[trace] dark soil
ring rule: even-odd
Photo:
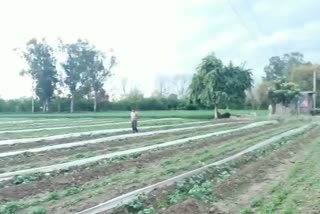
[[[213,206],[209,207],[194,199],[188,199],[183,202],[178,204],[176,204],[170,207],[166,210],[158,212],[160,213],[158,214],[229,214],[229,213],[219,210],[218,208]]]
[[[197,201],[193,199],[187,199],[187,200],[179,204],[177,204],[172,206],[168,209],[158,213],[163,214],[201,214],[205,213],[206,210],[202,204],[201,204]]]

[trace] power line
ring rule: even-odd
[[[246,30],[253,39],[255,40],[255,36],[253,36],[251,30],[250,31],[249,27],[244,20],[236,8],[237,7],[234,7],[231,1],[232,0],[227,0],[228,3],[230,8],[231,8],[235,15],[237,16],[238,20],[241,24]]]
[[[264,31],[262,29],[257,17],[256,16],[249,3],[248,0],[244,0],[245,3],[248,10],[252,16],[253,18],[252,20],[255,22],[257,29],[259,32],[259,33],[264,34]]]
[[[257,35],[251,31],[249,25],[248,26],[245,20],[241,15],[239,11],[237,9],[233,4],[231,0],[227,0],[228,3],[230,8],[231,8],[235,15],[236,15],[237,19],[240,23],[246,30],[249,34],[253,42],[255,42],[257,39]],[[265,51],[268,52],[270,51],[270,48],[274,54],[277,54],[278,51],[274,51],[276,50],[271,46],[269,48],[263,47],[260,48],[267,50]],[[259,25],[258,21],[253,12],[252,13],[253,17],[258,27]],[[261,29],[259,34],[259,32],[258,31],[258,36],[264,36],[264,34]],[[261,56],[259,57],[265,58],[261,53],[259,50],[258,53]],[[248,7],[250,11],[251,9],[251,8],[246,0],[247,6]]]
[[[237,9],[232,3],[231,0],[227,0],[227,1],[229,5],[229,6],[235,15],[236,15],[237,19],[244,28],[249,34],[249,35],[251,38],[254,43],[257,39],[255,34],[253,33],[252,32],[246,22],[242,17],[238,10]],[[257,51],[257,54],[260,55],[261,60],[262,59],[266,57],[262,55],[261,51]],[[264,48],[263,46],[262,48]]]
[[[262,36],[264,36],[266,34],[259,20],[260,20],[256,15],[252,9],[252,8],[249,3],[248,0],[244,0],[245,3],[248,10],[252,17],[252,19],[255,23],[258,33],[259,34]],[[280,52],[279,51],[276,47],[277,50],[273,49],[275,48],[271,46],[270,47],[275,54]]]

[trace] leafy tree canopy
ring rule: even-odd
[[[291,74],[293,68],[299,65],[306,65],[311,63],[305,61],[303,56],[301,53],[297,52],[291,52],[293,53],[285,54],[282,57],[278,56],[274,56],[269,59],[269,64],[264,68],[265,76],[263,79],[265,81],[272,81],[276,80],[280,78],[289,78]]]
[[[23,58],[25,59],[27,63],[29,68],[21,72],[21,75],[27,75],[31,77],[36,84],[35,89],[36,94],[43,103],[43,111],[48,111],[48,103],[52,97],[56,88],[56,85],[58,81],[58,77],[56,67],[56,60],[54,56],[52,46],[48,45],[45,39],[39,41],[36,39],[32,39],[27,42],[26,49],[22,53]]]
[[[306,65],[300,65],[293,68],[291,75],[291,81],[297,84],[301,90],[309,91],[313,90],[313,75],[314,71],[318,71],[320,70],[320,66],[318,65],[313,65],[310,64]],[[318,92],[320,90],[319,86],[318,88]]]
[[[300,90],[297,85],[297,84],[290,82],[287,81],[283,78],[276,80],[272,83],[274,83],[273,88],[270,88],[268,92],[268,96],[269,98],[272,102],[274,104],[280,103],[284,105],[284,106],[288,106],[292,100],[293,100],[299,96],[300,94]]]
[[[244,69],[243,67],[235,66],[231,63],[227,66],[224,66],[221,60],[216,57],[214,53],[209,54],[209,55],[202,59],[201,63],[199,64],[193,77],[192,82],[190,87],[191,97],[190,97],[192,102],[208,107],[215,107],[215,117],[217,117],[217,112],[218,106],[229,101],[238,97],[239,96],[245,98],[245,90],[249,89],[252,85],[251,73],[249,69]]]

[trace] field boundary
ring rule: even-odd
[[[132,149],[97,156],[69,162],[60,164],[56,164],[42,167],[28,169],[10,172],[0,174],[0,181],[9,179],[17,175],[20,175],[41,172],[49,172],[57,170],[66,169],[75,166],[79,166],[99,161],[105,159],[123,156],[136,153],[147,151],[160,148],[167,147],[180,144],[189,142],[195,140],[202,139],[214,136],[218,136],[252,128],[258,127],[270,124],[274,124],[278,121],[261,121],[246,125],[241,127],[212,133],[185,138],[154,145]]]
[[[249,153],[266,146],[273,143],[277,142],[282,139],[301,133],[312,126],[312,123],[283,133],[272,137],[259,143],[231,156],[215,162],[199,168],[179,175],[146,187],[139,189],[133,191],[122,195],[95,206],[79,212],[76,214],[93,214],[98,213],[109,210],[128,203],[132,201],[137,195],[142,194],[146,194],[158,188],[159,188],[171,185],[177,182],[202,172],[213,166],[218,166],[226,163],[230,161],[234,160],[243,155]]]

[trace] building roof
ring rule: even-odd
[[[316,92],[312,91],[302,91],[299,93],[304,94],[316,94]]]

